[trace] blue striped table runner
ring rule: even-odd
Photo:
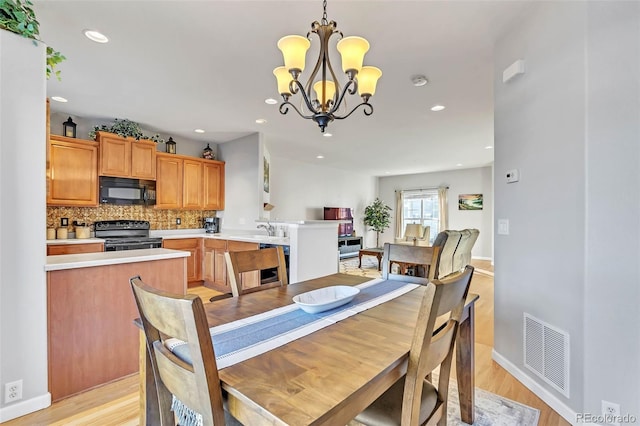
[[[295,304],[288,305],[243,319],[210,328],[218,368],[222,369],[261,354],[319,330],[358,313],[400,296],[420,286],[419,285],[389,280],[375,279],[356,286],[361,292],[349,303],[331,310],[315,314],[306,313]],[[188,346],[185,342],[175,339],[171,339],[164,343],[177,356],[186,362],[191,362]]]

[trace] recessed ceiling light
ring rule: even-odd
[[[445,106],[441,105],[436,105],[431,108],[432,111],[441,111],[445,109]]]
[[[493,149],[493,146],[485,146],[485,149]]]
[[[271,98],[267,98],[265,101],[265,103],[272,105],[276,104],[279,102],[275,99]]]
[[[322,134],[324,135],[322,136],[327,137],[332,137],[332,134],[327,132]]]
[[[84,35],[91,40],[98,43],[107,43],[109,40],[105,35],[95,30],[91,30],[87,29],[83,31]]]
[[[254,121],[258,124],[263,124],[267,123],[267,120],[265,119],[257,119]]]
[[[51,99],[55,101],[65,103],[69,101],[65,98],[60,96],[52,96]]]
[[[458,167],[460,167],[464,165],[460,163],[459,163],[455,165]]]
[[[195,129],[194,132],[197,133],[205,133],[205,130],[201,129],[197,128],[199,129]]]
[[[383,172],[386,174],[390,174],[392,172],[388,171]]]
[[[316,158],[319,159],[324,159],[324,156],[322,155],[317,155]]]
[[[411,77],[411,80],[414,86],[418,87],[426,85],[428,83],[428,79],[423,75],[415,75]]]

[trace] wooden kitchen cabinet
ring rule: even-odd
[[[139,179],[156,180],[156,146],[155,142],[146,140],[136,140],[130,137],[126,138],[107,132],[96,132],[96,138],[100,145],[99,168],[99,172],[100,176],[108,176]]]
[[[84,140],[56,135],[50,135],[48,150],[48,168],[47,205],[54,206],[81,206],[98,207],[98,143]]]
[[[213,288],[220,291],[230,293],[231,289],[229,283],[226,266],[225,251],[233,252],[259,249],[259,244],[229,240],[215,239],[210,239],[204,238],[204,260],[203,265],[205,286]],[[260,285],[260,271],[252,271],[241,274],[241,280],[243,287],[255,287]]]
[[[87,253],[104,252],[104,243],[101,242],[97,243],[92,243],[70,244],[47,244],[47,255],[57,255],[72,254]]]
[[[181,239],[163,239],[163,248],[188,251],[192,254],[186,258],[187,270],[187,279],[188,287],[193,287],[198,285],[202,279],[202,238],[185,238]]]
[[[156,203],[155,207],[159,209],[175,209],[182,208],[182,192],[183,160],[173,155],[157,155]]]
[[[202,159],[174,154],[157,153],[157,162],[156,208],[163,209],[223,210],[224,206],[224,163],[219,161]]]
[[[202,192],[203,186],[203,163],[197,160],[183,159],[183,203],[182,207],[188,209],[202,209],[202,205],[203,196]]]
[[[203,208],[206,210],[224,210],[225,198],[225,163],[216,161],[208,161],[203,163]]]
[[[230,293],[231,291],[226,275],[226,266],[224,254],[227,248],[227,241],[225,240],[204,238],[203,265],[203,277],[205,286],[212,287],[220,291]]]

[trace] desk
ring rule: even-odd
[[[383,255],[383,249],[379,248],[369,248],[367,249],[363,249],[359,250],[359,264],[358,268],[361,268],[362,256],[365,255],[374,256],[377,258],[378,262],[378,271],[382,270],[381,269],[381,262]]]
[[[228,394],[228,410],[245,425],[327,425],[346,424],[406,373],[408,355],[413,331],[424,289],[420,288],[261,355],[220,370],[222,385]],[[290,304],[293,295],[330,285],[356,285],[369,279],[340,273],[325,277],[245,295],[239,298],[226,299],[205,305],[209,326],[218,325]],[[473,424],[474,414],[473,310],[477,295],[469,295],[457,342],[457,372],[462,421]],[[154,379],[146,376],[147,386]]]

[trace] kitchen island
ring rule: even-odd
[[[164,249],[145,249],[137,250],[48,256],[45,268],[47,275],[49,389],[52,402],[137,372],[139,335],[133,321],[138,315],[129,282],[130,277],[140,275],[145,282],[161,290],[179,294],[186,294],[186,260],[188,252]]]

